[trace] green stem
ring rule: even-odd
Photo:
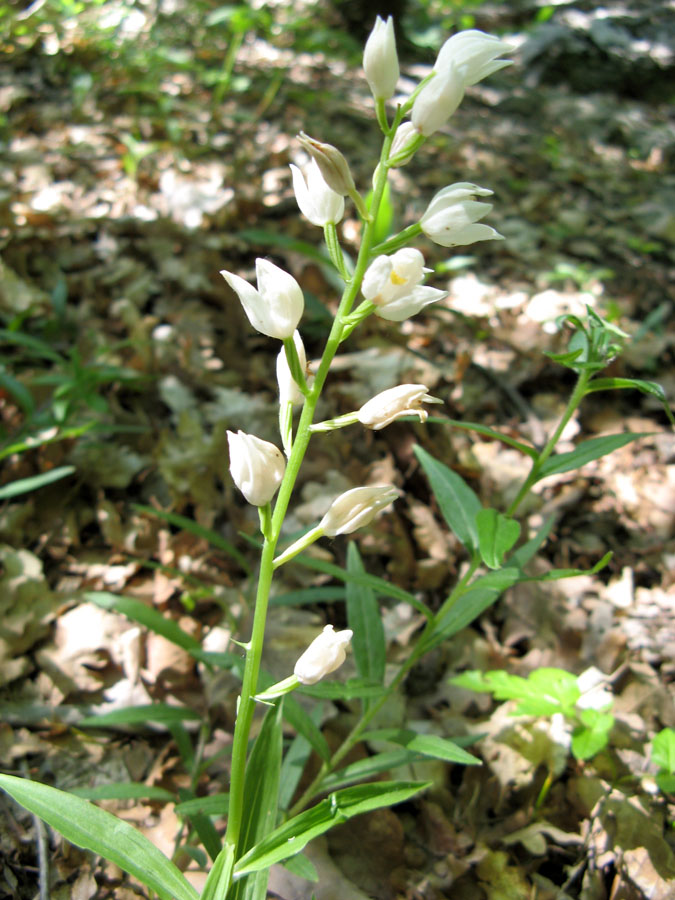
[[[539,479],[542,466],[554,450],[561,436],[564,429],[585,396],[588,383],[593,375],[583,369],[579,374],[575,387],[571,395],[564,413],[551,437],[533,462],[531,469],[519,492],[507,511],[506,516],[512,516],[533,486]]]
[[[353,276],[346,284],[313,384],[306,395],[295,438],[270,520],[265,516],[260,516],[266,527],[265,539],[262,551],[251,638],[248,644],[242,686],[233,739],[230,784],[229,813],[223,853],[236,860],[243,818],[245,774],[249,736],[254,712],[269,597],[273,574],[275,550],[297,477],[312,434],[310,430],[318,401],[332,362],[340,345],[343,331],[342,318],[349,314],[359,291],[364,274],[370,261],[375,222],[386,184],[387,168],[382,164],[375,184],[370,212],[365,219],[362,240]],[[399,117],[398,115],[390,134],[383,142],[381,162],[387,159]],[[219,899],[226,897],[231,883],[230,875]]]

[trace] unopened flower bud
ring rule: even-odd
[[[300,132],[298,139],[302,146],[316,162],[327,185],[334,191],[342,196],[350,195],[356,190],[355,183],[346,160],[340,151],[332,145],[320,142],[308,136],[304,132]]]
[[[493,228],[483,224],[476,224],[478,220],[490,212],[492,208],[491,204],[474,200],[475,196],[487,196],[493,194],[490,190],[468,183],[456,183],[442,189],[433,197],[420,221],[422,231],[437,244],[446,247],[467,245],[484,240],[504,238]]]
[[[370,523],[379,511],[393,502],[399,496],[399,492],[393,485],[379,485],[352,489],[339,496],[333,503],[319,524],[320,531],[326,536],[334,537],[340,534],[348,534]]]
[[[405,165],[412,159],[416,151],[423,142],[423,136],[416,128],[412,122],[404,122],[398,128],[392,144],[389,156],[389,160],[397,167]]]
[[[342,194],[338,193],[331,189],[324,179],[317,163],[313,158],[310,164],[305,178],[299,168],[291,164],[294,191],[299,209],[312,224],[322,227],[328,224],[336,224],[341,220],[344,214],[344,200]]]
[[[227,434],[230,454],[230,473],[236,485],[250,504],[260,507],[266,505],[273,497],[284,475],[285,469],[285,461],[282,453],[276,446],[255,436],[239,431],[235,434],[229,430]]]
[[[310,645],[300,657],[294,668],[294,673],[300,682],[307,685],[315,684],[327,675],[339,668],[345,661],[347,648],[353,635],[352,631],[348,629],[335,632],[332,625],[327,625],[322,632]]]
[[[455,66],[448,66],[444,71],[436,71],[434,76],[421,90],[414,101],[411,114],[411,119],[414,126],[423,136],[428,137],[443,126],[459,106],[464,96],[464,83],[459,72]]]
[[[396,47],[393,20],[391,16],[385,22],[381,17],[377,16],[373,29],[366,43],[363,58],[364,71],[372,93],[375,99],[387,100],[393,96],[400,73]]]
[[[277,358],[276,368],[280,399],[280,405],[283,406],[289,402],[295,405],[301,404],[304,399],[303,395],[298,385],[292,376],[288,363],[285,347],[282,348]],[[293,335],[294,342],[302,369],[306,371],[306,352],[299,332],[296,330]]]
[[[445,292],[434,288],[421,285],[421,281],[429,270],[424,267],[424,259],[420,251],[413,248],[404,248],[389,256],[384,255],[376,257],[365,273],[362,284],[362,295],[377,307],[376,315],[391,321],[402,321],[417,313],[427,305],[440,299],[445,296]]]
[[[460,32],[452,36],[444,43],[439,52],[434,67],[435,71],[443,71],[453,65],[460,70],[464,87],[472,85],[493,73],[511,64],[509,60],[495,59],[500,55],[512,49],[509,45],[498,38],[473,29]]]
[[[425,422],[428,417],[428,413],[420,404],[425,403],[442,403],[442,401],[428,394],[426,386],[419,384],[404,384],[379,393],[360,408],[357,415],[359,420],[362,424],[375,430],[380,430],[399,418],[409,415],[419,416],[420,422]]]
[[[219,272],[237,294],[252,326],[262,334],[282,340],[292,336],[302,316],[304,309],[304,298],[300,286],[292,276],[267,260],[260,258],[256,260],[257,290],[244,279],[237,275],[226,270]]]

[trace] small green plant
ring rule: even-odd
[[[659,769],[656,779],[657,784],[664,793],[675,793],[675,729],[665,728],[655,736],[652,742],[651,753],[651,760]]]
[[[422,252],[412,245],[423,235],[442,247],[461,247],[502,236],[481,220],[491,212],[490,190],[464,181],[438,190],[417,222],[390,236],[389,171],[406,164],[449,119],[469,86],[507,65],[505,42],[477,31],[460,32],[444,42],[431,73],[389,111],[400,74],[392,21],[378,18],[366,45],[363,62],[383,140],[368,203],[358,190],[345,156],[335,147],[302,133],[297,140],[312,161],[305,172],[292,168],[295,197],[306,220],[323,229],[327,257],[341,291],[319,361],[308,366],[300,328],[306,308],[302,288],[292,275],[267,259],[256,259],[256,288],[235,271],[221,271],[255,330],[278,343],[279,445],[243,431],[228,432],[231,479],[257,513],[259,561],[251,631],[223,654],[205,653],[194,638],[141,603],[107,594],[86,597],[157,631],[207,665],[229,668],[241,682],[231,753],[229,792],[203,810],[198,797],[188,796],[192,826],[212,859],[201,900],[265,900],[269,867],[280,861],[311,877],[312,867],[300,854],[309,841],[358,814],[410,800],[430,785],[421,781],[377,780],[381,774],[429,758],[468,766],[480,761],[449,736],[419,734],[407,727],[380,727],[376,717],[423,656],[477,618],[510,586],[525,581],[550,581],[583,573],[575,568],[530,574],[527,566],[546,540],[553,523],[549,520],[519,543],[524,523],[515,518],[534,485],[551,475],[576,469],[642,436],[627,432],[584,441],[568,452],[556,453],[560,434],[590,392],[631,387],[664,399],[662,389],[654,383],[598,375],[619,352],[625,335],[590,309],[586,319],[568,315],[560,323],[572,331],[568,349],[552,358],[575,372],[576,382],[563,414],[543,448],[479,424],[429,416],[426,405],[439,402],[423,384],[393,385],[348,414],[315,422],[318,405],[335,356],[354,330],[372,316],[391,329],[446,296],[444,290],[424,284],[428,270]],[[440,427],[462,428],[501,442],[529,458],[530,470],[506,511],[486,507],[463,477],[417,445],[414,452],[446,523],[464,549],[465,567],[448,597],[432,608],[419,596],[366,572],[356,542],[348,544],[345,569],[304,553],[315,542],[354,534],[397,501],[402,489],[396,484],[358,484],[333,499],[320,519],[302,535],[288,535],[283,527],[310,442],[327,440],[339,427],[381,429],[398,420],[412,418]],[[196,900],[198,894],[176,865],[135,829],[80,797],[9,774],[0,776],[0,787],[71,841],[109,858],[165,900]],[[312,568],[340,580],[347,627],[337,631],[329,624],[315,637],[286,678],[275,684],[262,667],[266,623],[276,572],[291,563]],[[545,710],[562,712],[575,723],[577,755],[586,759],[605,742],[612,721],[609,712],[581,707],[582,688],[573,676],[545,671],[532,677],[546,684]],[[169,723],[195,788],[200,768],[198,749],[187,739],[181,720],[195,717],[191,709],[132,708],[82,723],[87,726],[156,719]],[[387,664],[387,642],[379,604],[382,597],[411,605],[423,622],[393,676]],[[354,703],[354,727],[337,748],[331,750],[312,713],[296,700],[294,691],[319,700],[340,699]],[[362,223],[357,258],[348,261],[337,227],[350,201]],[[501,684],[530,709],[539,709],[530,684],[505,678]],[[329,678],[342,664],[351,645],[357,676],[344,682]],[[313,750],[320,761],[313,777],[300,785],[304,766]],[[345,760],[359,741],[372,747],[372,753],[351,763]],[[241,562],[242,554],[216,536],[212,542]],[[284,721],[296,735],[284,753]],[[71,386],[61,391],[64,415],[73,396]],[[607,553],[589,572],[599,571],[611,556]],[[262,719],[252,742],[254,716]],[[224,835],[215,823],[227,817]]]
[[[588,760],[607,746],[614,719],[611,710],[613,700],[611,692],[602,686],[603,681],[602,674],[592,669],[578,677],[559,668],[540,668],[524,678],[499,670],[482,673],[478,671],[468,671],[452,678],[450,683],[475,691],[491,693],[496,700],[518,701],[512,713],[515,716],[542,717],[562,715],[571,729],[570,751],[577,760]]]

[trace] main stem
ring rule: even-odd
[[[274,567],[273,562],[277,543],[299,471],[311,437],[310,427],[313,421],[317,404],[331,364],[343,337],[343,317],[349,314],[360,289],[363,277],[370,260],[375,223],[387,180],[386,162],[400,115],[394,126],[385,138],[370,210],[370,218],[364,222],[363,236],[353,276],[346,284],[312,387],[307,394],[283,480],[280,486],[271,521],[271,526],[263,544],[251,636],[247,648],[242,687],[233,739],[228,820],[224,850],[236,859],[243,818],[245,777],[248,744],[255,706],[254,697],[256,693],[264,640],[264,633]]]

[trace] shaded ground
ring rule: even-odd
[[[45,26],[42,41],[15,40],[0,85],[5,117],[0,208],[5,369],[20,385],[3,383],[1,412],[6,433],[3,484],[72,464],[74,475],[4,504],[0,511],[2,582],[0,758],[7,768],[67,788],[130,780],[177,794],[191,785],[174,742],[164,729],[89,733],[75,727],[83,712],[162,701],[187,704],[211,724],[194,742],[210,765],[196,780],[200,795],[224,790],[237,684],[229,672],[208,673],[175,646],[84,600],[83,591],[108,591],[142,599],[216,650],[225,650],[232,629],[245,634],[250,586],[245,564],[146,507],[187,515],[253,557],[237,532],[256,533],[257,519],[228,481],[225,431],[240,428],[276,440],[274,343],[253,332],[217,272],[223,267],[250,276],[256,255],[268,255],[299,278],[309,304],[303,333],[309,356],[318,354],[336,288],[316,251],[317,232],[297,215],[287,163],[305,161],[293,136],[302,129],[343,149],[360,187],[367,188],[378,143],[365,82],[356,66],[250,36],[242,43],[229,87],[215,107],[208,80],[176,61],[147,73],[115,65],[77,27],[59,34]],[[583,437],[628,430],[648,436],[575,472],[545,480],[527,512],[531,529],[553,512],[556,523],[540,566],[589,568],[610,548],[614,559],[599,575],[513,589],[479,621],[423,662],[408,680],[406,696],[387,710],[388,722],[452,736],[479,734],[480,769],[420,764],[411,775],[433,780],[435,789],[415,804],[361,818],[313,849],[311,858],[324,876],[316,897],[594,898],[667,900],[675,890],[672,799],[655,789],[645,744],[661,727],[674,727],[674,441],[655,399],[624,391],[589,399],[563,436],[562,451]],[[466,180],[495,190],[492,223],[508,240],[455,254],[422,243],[435,287],[449,287],[449,299],[399,328],[371,320],[347,342],[327,386],[322,416],[349,412],[380,390],[402,381],[426,383],[451,418],[488,424],[540,443],[566,402],[571,378],[543,354],[566,346],[551,320],[590,303],[633,337],[610,373],[657,380],[674,397],[672,312],[673,238],[673,129],[660,98],[576,92],[555,76],[558,55],[547,71],[540,55],[474,88],[448,128],[392,179],[398,225],[409,224],[440,186]],[[502,509],[527,471],[517,453],[457,429],[405,422],[373,435],[338,432],[313,442],[288,529],[311,523],[329,496],[369,480],[392,480],[406,491],[395,511],[357,539],[369,570],[440,605],[462,568],[462,549],[447,532],[411,451],[415,441],[461,473],[485,500]],[[593,665],[609,676],[617,718],[610,749],[583,765],[560,751],[548,723],[509,718],[487,698],[450,686],[446,677],[456,670],[507,668],[522,675],[545,664],[580,672]],[[309,570],[288,566],[277,593],[320,588],[304,606],[281,602],[272,611],[267,669],[283,678],[320,623],[345,621],[339,586]],[[124,898],[138,895],[113,869],[50,837],[49,867],[55,896]],[[0,894],[29,898],[36,895],[39,833],[31,819],[1,799],[6,826],[0,835]],[[173,803],[105,800],[170,853],[180,840],[196,845],[180,825]],[[403,654],[416,626],[410,610],[382,601],[392,664]],[[278,897],[309,897],[312,889],[278,871],[271,880]],[[325,735],[335,742],[350,722],[348,703],[326,713]],[[344,563],[346,543],[323,543],[321,558]],[[425,69],[405,65],[401,89],[409,90]],[[357,223],[348,216],[341,229],[348,249],[357,237]],[[486,12],[485,30],[501,23]]]

